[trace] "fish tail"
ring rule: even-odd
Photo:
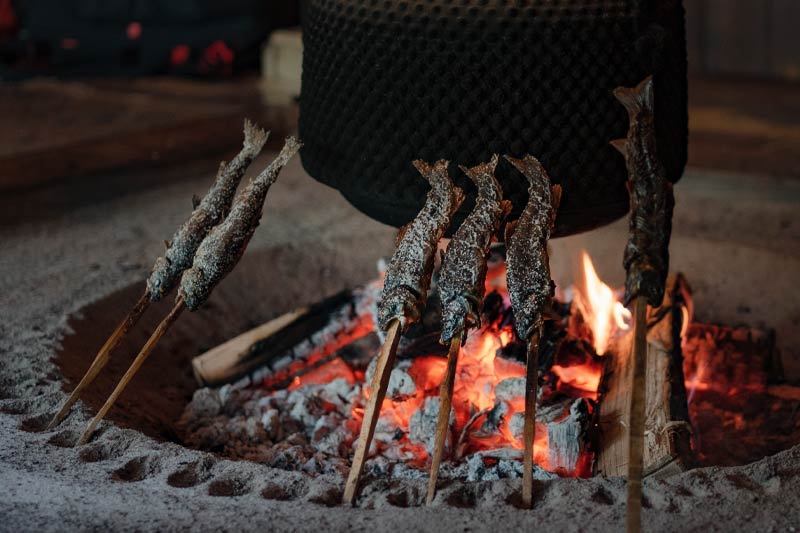
[[[489,162],[479,164],[473,167],[458,166],[462,170],[476,186],[480,190],[488,187],[500,190],[500,185],[495,176],[495,171],[498,161],[498,155],[494,154]]]
[[[439,193],[452,191],[453,184],[449,176],[448,171],[449,161],[445,160],[440,160],[433,164],[427,162],[422,160],[413,160],[412,164],[426,181],[430,184],[431,188]]]
[[[631,117],[637,116],[640,112],[645,111],[652,113],[654,108],[653,81],[652,76],[648,76],[644,80],[634,87],[618,87],[612,92],[616,98],[626,109]]]
[[[260,153],[268,138],[269,133],[259,127],[253,122],[248,119],[244,119],[244,136],[243,147],[248,156],[255,158]]]
[[[531,185],[536,185],[541,183],[543,175],[545,178],[547,175],[546,171],[540,161],[535,157],[531,155],[527,155],[523,158],[519,159],[506,155],[503,157],[510,163],[522,174],[526,177]]]

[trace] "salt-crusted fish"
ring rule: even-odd
[[[254,125],[250,120],[245,120],[243,148],[231,162],[221,164],[214,183],[203,199],[193,198],[194,209],[190,217],[176,232],[163,257],[158,258],[147,281],[147,288],[151,301],[157,301],[161,299],[178,284],[181,274],[191,266],[196,251],[210,230],[224,219],[231,208],[236,190],[248,167],[261,151],[268,137],[268,133]]]
[[[427,195],[424,206],[415,219],[404,228],[393,256],[386,271],[384,285],[378,309],[378,317],[379,327],[385,331],[393,319],[399,319],[404,326],[419,319],[427,298],[430,285],[437,245],[450,223],[452,217],[463,201],[464,195],[460,188],[455,187],[448,174],[448,161],[441,160],[432,165],[418,160],[413,162],[414,166],[429,183],[431,188]]]
[[[541,323],[543,314],[554,292],[554,285],[551,279],[547,245],[555,219],[561,195],[561,186],[551,184],[551,180],[541,163],[534,156],[528,155],[521,159],[516,159],[506,155],[506,159],[529,180],[529,199],[518,220],[508,225],[506,231],[508,291],[514,314],[516,331],[521,339],[528,339]]]
[[[627,138],[611,142],[625,157],[629,180],[628,184],[631,206],[629,238],[624,255],[623,263],[627,272],[625,298],[626,305],[639,295],[644,296],[651,306],[658,307],[662,303],[669,262],[668,248],[671,231],[671,223],[674,204],[672,185],[666,178],[666,172],[657,153],[654,123],[654,97],[652,77],[648,77],[634,88],[621,87],[614,90],[614,95],[625,107],[629,115],[629,128]]]
[[[215,286],[235,267],[245,250],[260,221],[266,195],[282,169],[302,145],[296,138],[289,137],[277,158],[251,182],[240,194],[230,212],[222,223],[214,227],[198,247],[191,268],[184,272],[180,282],[179,294],[188,309],[195,310],[206,300]]]
[[[442,332],[440,338],[441,344],[447,344],[459,333],[463,333],[468,328],[480,326],[480,313],[485,291],[485,281],[487,270],[487,258],[492,238],[497,232],[504,217],[510,212],[511,203],[503,199],[503,191],[494,174],[498,159],[496,154],[489,162],[471,168],[459,167],[476,186],[478,191],[475,205],[472,211],[458,229],[451,240],[444,255],[439,276],[439,289],[442,302]]]

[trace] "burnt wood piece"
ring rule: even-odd
[[[384,286],[378,310],[378,326],[386,332],[392,320],[399,319],[404,329],[409,323],[419,320],[423,308],[427,300],[438,242],[449,226],[452,217],[463,201],[464,195],[461,189],[455,187],[448,174],[448,161],[441,160],[432,165],[418,159],[412,163],[418,171],[429,183],[431,188],[427,195],[424,206],[415,219],[401,230],[398,244],[386,272]]]
[[[476,186],[478,191],[475,206],[464,222],[458,229],[449,244],[443,258],[439,276],[439,290],[442,303],[442,332],[440,338],[441,344],[447,344],[459,333],[465,334],[468,328],[480,327],[480,314],[485,292],[485,280],[487,272],[487,259],[493,235],[497,232],[504,216],[510,212],[511,206],[510,202],[503,200],[503,191],[494,174],[498,159],[497,154],[488,162],[471,168],[459,167]]]
[[[362,288],[342,291],[317,303],[291,311],[242,334],[194,358],[192,364],[198,383],[203,386],[217,385],[234,382],[236,387],[259,384],[267,388],[278,388],[317,365],[340,356],[352,365],[358,359],[366,367],[374,352],[364,351],[369,342],[360,342],[367,336],[375,336],[372,314],[379,287],[374,283]]]
[[[245,250],[260,221],[266,196],[271,186],[284,166],[299,149],[301,145],[297,139],[289,137],[276,159],[251,182],[242,193],[223,222],[213,228],[199,246],[195,255],[192,267],[184,272],[180,283],[179,298],[183,300],[189,310],[195,310],[204,303],[215,286],[235,267]]]
[[[217,386],[247,377],[246,381],[254,383],[272,375],[279,370],[299,361],[305,364],[312,352],[317,351],[324,355],[331,351],[329,346],[337,337],[346,336],[349,341],[355,339],[348,335],[369,316],[360,309],[364,297],[361,289],[341,291],[312,305],[295,309],[241,334],[192,359],[192,366],[199,386]]]
[[[243,148],[230,163],[221,163],[215,182],[202,200],[193,199],[193,212],[187,221],[177,230],[171,242],[167,242],[167,249],[164,257],[157,258],[147,282],[147,287],[151,300],[157,301],[164,297],[180,280],[181,274],[192,265],[195,253],[203,240],[212,228],[221,222],[229,212],[238,186],[248,167],[261,151],[268,137],[268,133],[254,125],[250,120],[245,120]]]
[[[521,339],[527,339],[541,326],[543,314],[554,292],[554,285],[551,279],[547,245],[561,198],[561,189],[559,185],[551,185],[551,180],[541,163],[534,156],[528,155],[521,160],[506,156],[507,160],[529,180],[529,199],[519,219],[506,227],[508,291],[514,312],[516,330]]]
[[[690,445],[691,429],[685,386],[680,334],[684,316],[682,308],[689,300],[689,289],[683,276],[679,274],[669,278],[662,305],[648,310],[646,397],[645,412],[644,476],[665,477],[685,470],[693,465],[693,456]],[[626,476],[628,457],[627,450],[628,428],[626,424],[630,401],[630,374],[632,367],[630,333],[613,345],[606,357],[606,367],[600,388],[601,400],[599,408],[599,449],[596,464],[596,473],[608,476]]]
[[[644,296],[651,307],[658,307],[662,301],[669,263],[668,245],[670,240],[672,215],[674,204],[672,185],[667,179],[665,169],[657,151],[656,143],[653,83],[652,77],[648,77],[634,88],[620,87],[614,90],[614,95],[629,113],[629,128],[626,139],[612,141],[612,145],[622,153],[626,161],[631,208],[629,238],[624,255],[623,263],[627,273],[624,304],[628,305],[636,296]]]

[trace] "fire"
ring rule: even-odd
[[[453,393],[451,423],[447,446],[449,456],[457,460],[481,453],[491,462],[495,453],[505,457],[521,456],[524,442],[525,343],[515,335],[503,261],[491,261],[486,279],[486,294],[493,296],[481,327],[470,332],[460,350]],[[592,452],[587,450],[567,464],[559,451],[558,437],[551,433],[570,417],[571,407],[580,401],[590,415],[596,402],[605,362],[596,356],[605,352],[617,332],[629,329],[630,313],[623,307],[614,291],[599,279],[589,256],[584,251],[581,291],[573,288],[566,291],[575,294],[572,318],[582,325],[565,338],[553,333],[549,345],[551,366],[540,369],[540,406],[534,449],[534,459],[539,466],[565,476],[586,476],[591,474]],[[375,432],[372,451],[389,460],[405,462],[425,469],[432,449],[433,428],[438,418],[439,389],[445,374],[446,362],[440,351],[397,360]],[[313,351],[303,364],[313,365],[294,379],[288,389],[293,391],[300,387],[319,385],[341,378],[353,387],[357,398],[350,406],[350,416],[345,425],[354,437],[358,434],[364,414],[364,399],[370,396],[369,381],[363,370],[351,368],[340,359],[327,357],[334,351],[375,328],[371,318],[356,320],[355,331],[337,337],[324,351]],[[553,309],[547,330],[564,331],[565,321]]]
[[[516,340],[512,324],[500,318],[496,323],[471,331],[460,351],[452,402],[453,420],[451,439],[456,454],[499,449],[522,450],[523,444],[520,422],[524,413],[525,362],[498,356],[498,352]],[[387,426],[399,428],[404,434],[403,438],[393,440],[390,445],[404,455],[413,456],[415,463],[424,464],[429,450],[419,442],[412,442],[411,420],[415,413],[426,410],[431,404],[428,400],[437,399],[446,364],[444,357],[429,355],[415,358],[404,371],[414,380],[414,394],[385,398],[380,417]],[[590,328],[596,352],[604,354],[613,335],[618,331],[629,329],[630,314],[619,301],[614,291],[599,279],[588,255],[583,253],[583,275],[586,294],[575,291],[579,309]],[[551,370],[557,382],[553,391],[574,398],[597,399],[603,364],[588,351],[568,347],[559,351]],[[486,280],[486,292],[499,294],[506,309],[510,306],[505,279],[505,264],[501,262],[491,264]],[[560,469],[548,454],[548,427],[538,422],[533,454],[538,464],[550,470]],[[573,471],[560,471],[566,475],[587,475],[591,460],[587,459]]]
[[[606,353],[610,340],[617,331],[624,331],[630,329],[631,315],[630,311],[624,307],[617,297],[614,291],[599,278],[590,257],[587,252],[583,251],[581,259],[582,269],[582,286],[583,290],[576,293],[575,303],[592,332],[593,344],[597,354],[602,355]]]

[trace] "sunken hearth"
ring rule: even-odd
[[[276,317],[273,309],[289,309],[302,289],[280,286],[261,267],[264,253],[250,255],[204,311],[185,316],[155,355],[161,364],[145,365],[109,418],[116,423],[167,440],[232,459],[247,460],[311,476],[347,474],[363,411],[366,378],[381,340],[373,330],[372,316],[381,281],[332,295],[316,304]],[[647,473],[660,477],[698,465],[741,465],[792,446],[800,437],[794,418],[800,390],[777,384],[781,376],[771,331],[743,327],[732,328],[692,322],[693,306],[688,285],[681,276],[671,278],[664,307],[650,313]],[[614,291],[598,279],[587,257],[581,283],[557,293],[559,302],[549,320],[541,363],[535,477],[624,475],[624,391],[619,378],[627,372],[628,318]],[[456,382],[453,415],[442,478],[465,483],[521,477],[524,347],[513,337],[501,254],[495,256],[488,279],[483,328],[464,345]],[[447,351],[437,343],[439,326],[435,312],[431,312],[402,343],[366,471],[372,479],[426,478],[438,408],[438,391]],[[141,289],[137,284],[88,306],[72,324],[75,333],[65,338],[57,361],[68,380],[75,383],[118,310],[137,297]],[[132,353],[155,324],[156,310],[136,329],[84,400],[94,409],[99,408]],[[733,435],[745,435],[747,446],[731,445]],[[28,420],[29,430],[47,421]],[[281,263],[272,250],[270,263]]]

